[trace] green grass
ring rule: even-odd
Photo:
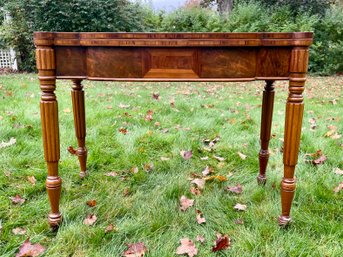
[[[149,250],[147,257],[174,257],[181,238],[188,237],[194,240],[198,234],[207,238],[204,245],[196,244],[201,256],[343,256],[343,192],[334,194],[333,189],[343,178],[332,171],[337,167],[343,169],[342,138],[334,139],[324,136],[328,125],[336,125],[338,133],[343,134],[343,77],[309,78],[305,90],[305,108],[301,149],[296,174],[298,183],[292,210],[294,222],[288,229],[280,229],[277,224],[277,217],[280,213],[280,183],[283,170],[281,148],[282,144],[287,82],[277,82],[273,126],[270,147],[272,153],[267,171],[268,181],[265,187],[257,186],[256,178],[258,172],[259,128],[263,82],[245,83],[111,83],[85,82],[86,100],[88,162],[89,176],[81,182],[78,175],[79,171],[77,158],[65,151],[69,145],[76,145],[72,113],[63,111],[71,108],[70,82],[58,81],[56,90],[59,104],[61,153],[59,169],[63,182],[61,205],[64,220],[57,233],[50,231],[46,217],[49,207],[45,189],[46,168],[43,156],[39,111],[39,88],[36,74],[4,75],[0,77],[0,142],[15,137],[17,141],[15,145],[0,149],[0,217],[2,228],[0,236],[0,256],[13,256],[27,237],[47,247],[46,256],[120,256],[128,243],[143,241]],[[202,195],[194,197],[189,190],[189,177],[192,172],[200,173],[208,165],[214,166],[217,175],[231,175],[225,183],[207,182]],[[228,234],[232,240],[232,249],[214,254],[211,250],[216,232]],[[304,153],[313,153],[320,148],[329,159],[322,165],[317,167],[304,162]],[[212,138],[220,134],[221,140],[216,144],[214,154],[224,157],[226,162],[219,163],[212,157],[213,153],[203,152],[203,139]],[[181,194],[195,199],[195,206],[183,213],[177,208]],[[223,187],[240,183],[244,186],[244,193],[238,196],[227,193]],[[99,218],[94,226],[83,225],[84,217],[92,212]],[[14,206],[8,198],[17,194],[23,196],[27,201],[21,206]],[[202,211],[207,220],[206,224],[198,225],[195,219],[195,208]],[[180,157],[179,151],[193,149],[193,157],[187,162]],[[246,212],[235,212],[232,207],[238,202],[249,205]],[[23,227],[27,229],[26,235],[13,235],[12,228]],[[144,163],[154,163],[154,170],[147,174],[143,169]],[[117,228],[116,232],[105,234],[104,230],[112,222]],[[143,119],[149,109],[154,111],[152,123]],[[317,128],[312,132],[308,120],[313,117],[317,120]],[[85,202],[96,198],[97,206],[91,209]],[[27,180],[27,176],[36,176],[37,182],[34,187]],[[152,94],[157,90],[161,96],[159,102],[151,98]],[[129,132],[126,136],[117,131],[121,127],[127,127]],[[117,171],[118,177],[106,177],[104,173]],[[237,151],[247,154],[247,160],[240,160]],[[170,108],[170,97],[175,97],[175,108]],[[137,174],[130,173],[130,169],[136,166],[140,168]],[[239,218],[244,219],[244,225],[237,225],[234,221]],[[129,104],[130,108],[122,109],[117,106],[121,103]],[[169,157],[170,161],[161,161],[160,156]],[[199,158],[207,155],[210,160],[204,161]],[[123,196],[124,190],[129,190],[129,195]],[[214,108],[205,108],[200,105],[210,105]],[[157,120],[161,126],[153,125]],[[167,128],[169,133],[162,132]]]

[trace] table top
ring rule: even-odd
[[[289,33],[275,32],[238,33],[226,33],[221,32],[201,33],[142,33],[120,32],[34,32],[34,41],[36,46],[52,45],[57,46],[110,46],[133,47],[145,46],[152,47],[187,47],[244,46],[301,46],[308,47],[313,41],[313,32],[293,32]]]

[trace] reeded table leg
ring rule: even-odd
[[[266,184],[266,170],[268,162],[269,157],[269,153],[268,149],[271,133],[272,120],[274,100],[274,93],[275,95],[274,86],[274,81],[267,80],[266,83],[263,94],[262,106],[261,123],[260,140],[261,148],[259,154],[259,174],[257,180],[259,184]]]
[[[299,150],[304,106],[302,92],[303,94],[304,88],[306,71],[307,71],[308,50],[299,47],[292,49],[291,63],[290,72],[291,70],[289,86],[289,95],[287,100],[286,109],[283,158],[284,166],[284,176],[281,183],[281,190],[282,212],[281,216],[279,218],[279,225],[285,226],[291,221],[290,212],[296,186],[296,180],[294,176],[295,168],[297,163]]]
[[[73,80],[72,93],[71,91],[73,109],[74,117],[74,122],[75,132],[78,142],[78,147],[75,151],[71,145],[68,149],[70,153],[77,155],[80,163],[80,177],[82,178],[86,176],[87,172],[86,168],[87,154],[87,150],[85,146],[86,129],[85,116],[85,111],[84,94],[83,87],[80,80]]]
[[[58,175],[58,164],[60,157],[59,130],[58,123],[58,106],[55,94],[54,95],[55,87],[55,71],[54,50],[49,47],[39,47],[36,51],[37,67],[39,72],[39,76],[41,93],[40,109],[41,113],[42,133],[44,149],[44,154],[46,162],[47,162],[48,174],[46,181],[46,187],[51,207],[51,211],[48,216],[49,223],[51,227],[57,227],[60,223],[62,218],[59,209],[62,179]]]

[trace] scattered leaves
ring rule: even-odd
[[[184,238],[180,240],[180,244],[182,244],[177,248],[176,253],[177,254],[179,255],[186,254],[190,257],[196,256],[198,252],[197,248],[196,248],[194,243],[193,242],[193,241],[188,238]]]
[[[196,218],[198,224],[201,224],[206,222],[206,221],[205,217],[204,217],[202,212],[200,210],[196,210],[197,213]]]
[[[183,159],[188,160],[192,157],[192,150],[188,151],[186,151],[182,150],[181,152],[180,150],[180,155],[181,155]]]
[[[128,108],[131,106],[129,105],[128,105],[120,103],[118,107],[121,108],[126,109],[124,108]]]
[[[105,233],[110,233],[108,232],[116,231],[117,230],[115,226],[111,223],[111,224],[108,225],[105,229]]]
[[[225,158],[218,156],[214,155],[213,157],[220,162],[226,161],[225,160]]]
[[[19,249],[19,251],[16,255],[16,257],[22,257],[26,256],[35,257],[40,255],[45,251],[45,247],[37,243],[38,244],[31,244],[29,238],[27,239],[26,239]]]
[[[207,167],[202,171],[202,175],[205,177],[212,173],[214,173],[214,171],[213,167],[209,166],[205,166]]]
[[[12,137],[11,137],[9,141],[7,142],[3,142],[3,140],[0,144],[0,149],[3,148],[11,146],[15,144],[16,143],[16,139]]]
[[[186,196],[182,195],[180,199],[180,210],[182,211],[186,211],[189,207],[193,206],[194,202],[194,200],[192,199],[188,199]]]
[[[131,172],[135,174],[138,173],[139,170],[137,166],[133,167],[130,169],[130,173]]]
[[[248,206],[243,204],[237,203],[234,207],[235,210],[242,211],[246,211],[247,207]]]
[[[340,192],[343,188],[343,182],[339,182],[341,183],[336,187],[335,187],[333,191],[336,193]]]
[[[310,118],[309,121],[310,125],[310,129],[313,130],[315,130],[317,126],[316,121],[316,119],[314,118]]]
[[[24,203],[25,201],[24,197],[23,199],[18,193],[15,197],[10,197],[10,201],[11,200],[13,204],[18,204],[20,205]]]
[[[116,177],[118,174],[117,173],[113,171],[113,172],[106,173],[105,176],[114,177]]]
[[[227,181],[227,177],[220,175],[214,175],[213,176],[205,177],[205,179],[204,177],[205,181],[219,180],[217,181],[222,182]]]
[[[152,110],[148,110],[146,116],[145,115],[145,120],[150,121],[154,120],[153,119],[153,113],[154,113]]]
[[[309,162],[313,164],[314,165],[320,165],[324,163],[327,159],[327,157],[323,154],[321,150],[317,150],[317,152],[313,154],[307,154],[304,156],[308,157],[312,157],[312,160],[310,160],[306,159],[306,162]]]
[[[241,184],[238,183],[236,186],[230,186],[226,187],[226,191],[227,190],[233,193],[240,194],[243,192],[243,186],[242,188]]]
[[[334,173],[339,175],[343,175],[343,170],[341,170],[341,169],[337,167],[334,171]]]
[[[128,133],[128,129],[123,127],[121,127],[120,129],[119,127],[119,132],[125,135]]]
[[[175,100],[172,96],[170,99],[170,106],[173,108],[175,108]]]
[[[144,256],[147,251],[147,249],[143,242],[139,242],[137,243],[131,244],[127,244],[128,249],[127,250],[123,252],[122,256],[127,257],[140,257]]]
[[[161,161],[167,161],[171,159],[167,157],[160,157]]]
[[[155,92],[152,94],[152,98],[156,100],[159,100],[160,94],[159,92]]]
[[[89,226],[93,225],[96,221],[97,219],[96,215],[92,214],[90,214],[84,219],[83,224],[84,224],[88,226]]]
[[[196,241],[200,242],[202,245],[205,241],[205,238],[203,236],[199,235],[196,237]]]
[[[201,190],[199,188],[195,187],[191,187],[190,190],[190,192],[194,195],[201,195]]]
[[[152,163],[148,163],[144,164],[144,167],[143,167],[146,172],[149,172],[153,170],[154,168],[154,164]]]
[[[216,252],[219,251],[224,250],[230,247],[231,241],[231,239],[226,235],[222,236],[219,232],[217,235],[217,238],[215,242],[215,246],[212,248],[212,252]]]
[[[95,207],[96,205],[96,200],[94,199],[92,200],[90,200],[85,203],[90,207]]]
[[[235,222],[235,224],[242,225],[244,224],[244,220],[242,219],[236,219]]]
[[[26,234],[26,229],[24,228],[19,227],[12,229],[12,233],[15,235],[22,235]]]
[[[37,184],[36,183],[36,178],[33,176],[27,176],[27,180],[33,185]]]

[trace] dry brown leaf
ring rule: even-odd
[[[231,239],[226,235],[222,236],[221,234],[217,233],[217,238],[215,242],[214,241],[215,245],[212,249],[212,252],[216,252],[219,251],[224,250],[230,247],[231,243]]]
[[[27,176],[27,180],[33,185],[37,184],[36,183],[36,178],[33,176]]]
[[[24,228],[19,227],[12,229],[12,233],[15,235],[22,235],[26,234],[26,229]]]
[[[206,222],[206,221],[205,217],[204,217],[202,212],[200,210],[196,210],[197,213],[196,218],[198,224],[201,224]]]
[[[10,201],[11,200],[13,204],[18,204],[20,205],[24,203],[25,201],[25,199],[21,197],[21,196],[17,194],[15,197],[10,197]]]
[[[145,115],[145,120],[150,121],[154,120],[153,119],[153,113],[154,113],[152,110],[148,110],[146,116]]]
[[[125,135],[128,133],[128,129],[126,128],[121,127],[120,129],[119,127],[119,132]]]
[[[199,235],[196,237],[196,241],[200,242],[202,245],[205,241],[205,238],[203,236]]]
[[[201,195],[201,190],[199,188],[195,187],[191,187],[190,190],[190,192],[194,195]]]
[[[45,252],[45,247],[37,243],[38,244],[31,244],[29,238],[27,239],[26,239],[19,249],[19,251],[16,255],[16,257],[22,257],[26,256],[35,257],[40,255]]]
[[[319,165],[324,163],[327,159],[327,158],[324,154],[322,155],[317,159],[316,159],[311,162],[315,165]]]
[[[0,149],[3,148],[11,146],[15,144],[16,143],[16,139],[12,137],[11,137],[9,141],[7,142],[3,142],[3,140],[0,144]]]
[[[182,195],[180,199],[180,210],[182,211],[186,211],[189,207],[193,206],[194,202],[194,200],[192,199],[188,199],[186,196]]]
[[[343,175],[343,170],[341,170],[341,169],[337,167],[334,171],[334,173],[339,175]]]
[[[313,130],[317,127],[316,120],[315,118],[310,118],[309,121],[310,125],[310,129]]]
[[[156,100],[159,100],[160,94],[159,92],[155,92],[152,94],[152,98]]]
[[[88,226],[89,226],[93,225],[96,221],[97,219],[96,215],[90,214],[84,219],[83,224],[84,224]]]
[[[192,157],[192,150],[188,151],[186,151],[182,150],[181,152],[180,150],[180,155],[181,155],[183,159],[188,160]]]
[[[123,252],[122,256],[127,257],[140,257],[144,256],[147,251],[147,249],[143,242],[139,242],[137,243],[131,244],[127,244],[128,249],[127,250]]]
[[[210,166],[206,166],[206,168],[202,171],[202,175],[205,177],[210,174],[213,173],[214,173],[214,168]]]
[[[212,176],[206,177],[204,178],[206,182],[207,181],[218,180],[218,181],[223,182],[228,180],[227,177],[220,175],[214,175]]]
[[[96,205],[96,200],[94,199],[92,200],[90,200],[85,203],[90,207],[95,207]]]
[[[112,106],[110,105],[105,108],[109,109],[112,109]]]
[[[116,231],[117,230],[115,226],[113,224],[109,224],[105,229],[105,233],[110,233],[108,232]]]
[[[247,207],[248,206],[243,204],[237,203],[234,207],[235,210],[242,211],[246,211]]]
[[[235,224],[242,225],[244,224],[244,220],[242,219],[236,219],[235,222]]]
[[[226,191],[227,190],[234,193],[239,194],[241,194],[243,192],[243,188],[239,183],[235,186],[230,186],[226,187]]]
[[[175,108],[175,101],[174,97],[171,97],[170,100],[170,106],[173,108]]]
[[[177,254],[179,255],[186,254],[190,257],[196,256],[198,252],[197,248],[196,248],[194,243],[193,242],[193,241],[188,238],[184,238],[180,240],[180,244],[182,244],[177,248],[176,253]]]
[[[240,152],[238,152],[239,157],[243,160],[244,160],[248,157],[247,156]]]
[[[72,111],[68,108],[66,108],[65,110],[64,108],[64,113],[70,113]]]
[[[225,158],[218,156],[214,155],[213,157],[220,162],[226,161],[225,160]]]
[[[130,169],[130,172],[135,174],[138,173],[139,170],[137,166],[133,167]]]
[[[336,193],[340,192],[343,188],[343,182],[339,182],[341,183],[336,187],[335,187],[333,191]]]
[[[319,165],[324,163],[327,159],[327,158],[323,153],[321,150],[317,150],[316,153],[310,154],[305,154],[305,157],[311,157],[311,159],[307,159],[304,161],[309,162],[315,165]]]
[[[116,177],[118,174],[117,173],[113,171],[113,172],[106,173],[105,176],[114,177]]]
[[[143,167],[146,172],[149,172],[153,170],[154,168],[154,164],[152,163],[148,163],[144,164],[144,167]]]
[[[155,121],[154,126],[159,127],[161,125],[160,122],[156,122]]]
[[[206,180],[197,178],[193,180],[192,179],[191,184],[195,184],[199,189],[204,189],[205,183],[205,181]]]

